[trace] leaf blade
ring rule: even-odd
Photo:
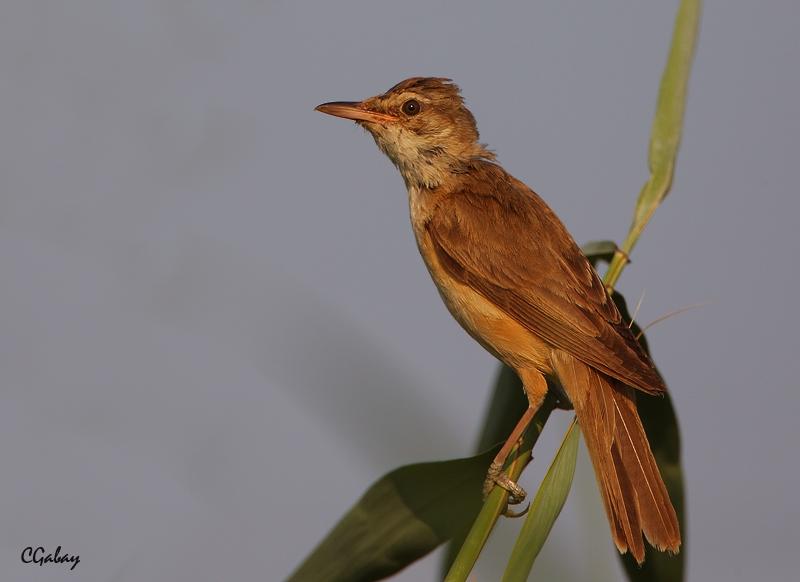
[[[473,521],[482,506],[482,485],[489,465],[500,447],[495,448],[470,458],[405,466],[388,473],[371,486],[362,497],[290,577],[286,582],[370,582],[388,577],[425,555],[453,536],[457,531]]]
[[[651,175],[638,198],[631,227],[624,243],[614,256],[604,279],[604,284],[610,288],[614,286],[644,228],[671,188],[677,155],[681,140],[687,92],[699,24],[702,0],[683,0],[678,13],[667,63],[661,82],[648,153],[648,158]]]
[[[579,441],[580,429],[576,418],[571,425],[532,503],[506,568],[502,582],[523,582],[527,580],[532,567],[567,499],[574,476]]]

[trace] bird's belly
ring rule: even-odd
[[[451,279],[444,280],[440,277],[433,276],[434,281],[445,304],[452,315],[469,334],[488,351],[500,360],[516,370],[525,369],[534,369],[551,376],[553,372],[550,360],[551,349],[549,345],[474,290]]]

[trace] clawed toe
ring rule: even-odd
[[[484,501],[488,496],[495,484],[509,492],[508,504],[515,505],[522,503],[525,499],[527,494],[523,488],[509,478],[507,474],[502,471],[502,466],[496,463],[492,463],[490,467],[484,484],[483,493]],[[524,512],[518,515],[524,515]]]

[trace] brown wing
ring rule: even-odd
[[[451,193],[446,204],[439,205],[426,225],[438,259],[454,278],[470,286],[517,321],[555,348],[561,349],[597,369],[645,392],[658,393],[666,389],[650,362],[626,325],[595,271],[556,215],[535,193],[496,165],[480,162],[479,171],[469,173],[468,183],[463,190]]]

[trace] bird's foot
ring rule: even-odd
[[[496,484],[497,485],[509,492],[508,505],[517,505],[523,502],[527,495],[524,489],[514,482],[509,477],[502,469],[502,464],[495,461],[490,465],[483,489],[483,498],[486,499]],[[509,509],[504,513],[508,517],[519,517],[527,513],[528,507],[523,511],[517,514]]]

